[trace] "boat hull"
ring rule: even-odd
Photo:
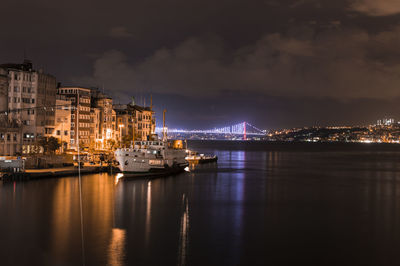
[[[204,158],[186,158],[186,160],[190,163],[202,164],[216,162],[218,161],[218,157],[216,156],[212,157]]]
[[[144,172],[125,171],[121,172],[123,173],[123,178],[153,178],[164,177],[172,175],[175,175],[184,172],[186,167],[189,165],[188,163],[177,166],[164,168],[162,169],[151,169],[150,171]]]

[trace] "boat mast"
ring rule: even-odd
[[[135,142],[135,126],[138,125],[137,120],[138,122],[136,115],[137,117],[137,112],[134,107],[135,105],[135,97],[132,97],[132,103],[131,101],[132,109],[133,124],[132,127],[132,148],[134,148]],[[129,108],[129,105],[127,105],[127,108]],[[129,115],[129,112],[128,113]]]
[[[165,117],[166,109],[164,109],[163,112],[163,141],[166,141],[167,139],[167,134],[165,124]]]

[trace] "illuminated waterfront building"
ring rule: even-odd
[[[91,91],[89,88],[77,87],[61,87],[58,89],[58,93],[65,96],[67,100],[71,102],[72,109],[71,107],[70,142],[70,148],[77,150],[78,145],[78,138],[79,140],[79,144],[81,149],[88,148],[90,143],[91,113]]]
[[[100,136],[100,120],[101,122],[100,116],[100,112],[101,112],[100,108],[92,107],[91,106],[90,117],[90,145],[89,147],[93,150],[98,150],[102,148],[102,144]]]
[[[97,132],[97,139],[96,137],[97,142],[100,142],[101,149],[110,149],[116,146],[116,141],[115,143],[116,135],[116,121],[115,112],[113,109],[113,101],[111,97],[103,93],[97,88],[91,88],[91,104],[92,108],[99,108],[99,119],[98,128],[96,128]]]
[[[147,140],[149,136],[155,132],[155,120],[153,117],[153,112],[151,107],[146,107],[134,106],[139,110],[136,113],[137,124],[134,126],[137,126],[137,130],[139,139],[141,138],[143,140]]]
[[[20,153],[19,149],[20,145],[21,134],[20,127],[14,123],[10,122],[4,122],[4,120],[0,120],[1,125],[0,126],[0,156],[4,156],[5,155],[10,156],[14,156]]]
[[[119,136],[117,138],[121,141],[126,145],[133,139],[133,135],[135,140],[147,140],[150,135],[154,134],[155,130],[155,125],[154,112],[152,111],[152,107],[145,107],[136,105],[134,98],[132,98],[132,102],[129,104],[118,104],[113,106],[116,113],[116,122],[117,120],[116,128],[119,132]]]
[[[5,70],[0,69],[0,130],[0,155],[11,155],[11,156],[15,155],[20,149],[21,140],[20,135],[20,126],[14,121],[9,121],[6,113],[2,113],[8,110],[8,91],[9,83],[8,85],[9,78]]]
[[[6,71],[5,70],[0,68],[0,112],[4,112],[8,110],[8,94],[9,82],[9,78]],[[5,116],[7,115],[3,113],[0,113],[0,117]]]
[[[47,137],[52,135],[55,127],[55,107],[57,87],[56,79],[53,75],[46,74],[41,70],[34,70],[32,62],[28,60],[24,60],[23,64],[15,64],[13,63],[0,65],[3,78],[2,79],[3,88],[2,97],[2,104],[4,101],[4,76],[8,77],[7,102],[6,107],[8,111],[7,118],[11,124],[15,124],[20,128],[20,132],[15,143],[13,143],[12,153],[29,153],[37,150],[36,141],[43,137]]]
[[[57,95],[56,102],[57,107],[55,111],[55,129],[52,136],[59,140],[61,145],[60,152],[62,152],[69,149],[70,145],[71,115],[71,106],[70,108],[71,102],[63,95]]]
[[[126,146],[129,146],[131,141],[133,141],[133,137],[135,126],[136,121],[135,116],[135,109],[127,107],[131,105],[123,105],[119,104],[113,106],[114,110],[116,113],[116,129],[118,130],[118,134],[117,138],[119,142]]]

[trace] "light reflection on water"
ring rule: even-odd
[[[151,181],[148,181],[147,183],[147,187],[146,204],[146,215],[145,230],[146,234],[145,241],[147,247],[149,243],[150,234],[151,230]]]
[[[117,228],[113,228],[112,230],[111,239],[108,250],[108,261],[107,265],[114,266],[120,266],[124,265],[125,251],[125,246],[126,230],[121,229]]]
[[[323,152],[264,150],[204,150],[204,154],[214,152],[219,158],[218,164],[191,166],[191,172],[168,178],[150,180],[142,179],[123,181],[115,175],[92,175],[83,177],[84,234],[86,247],[86,265],[253,265],[258,263],[276,265],[292,265],[304,263],[311,265],[395,265],[399,263],[397,252],[400,247],[400,152],[385,153],[356,151],[348,152]],[[61,178],[19,183],[5,183],[0,185],[0,248],[1,265],[76,265],[81,264],[78,178]],[[24,256],[20,256],[21,247],[25,247]]]
[[[180,224],[179,246],[178,257],[178,261],[177,265],[186,265],[187,263],[186,258],[187,260],[187,254],[189,246],[189,225],[190,227],[189,218],[189,204],[188,199],[187,199],[185,194],[183,194],[182,199],[182,214]]]

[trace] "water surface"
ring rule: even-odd
[[[191,146],[202,152],[216,153],[219,158],[218,163],[193,167],[191,172],[168,178],[149,180],[143,179],[123,181],[114,175],[99,174],[82,177],[83,199],[83,225],[84,253],[82,249],[78,178],[73,177],[25,182],[0,183],[0,265],[82,265],[83,255],[86,265],[296,265],[300,264],[317,265],[400,265],[400,233],[400,145],[287,144],[238,143],[224,142],[191,142]]]

